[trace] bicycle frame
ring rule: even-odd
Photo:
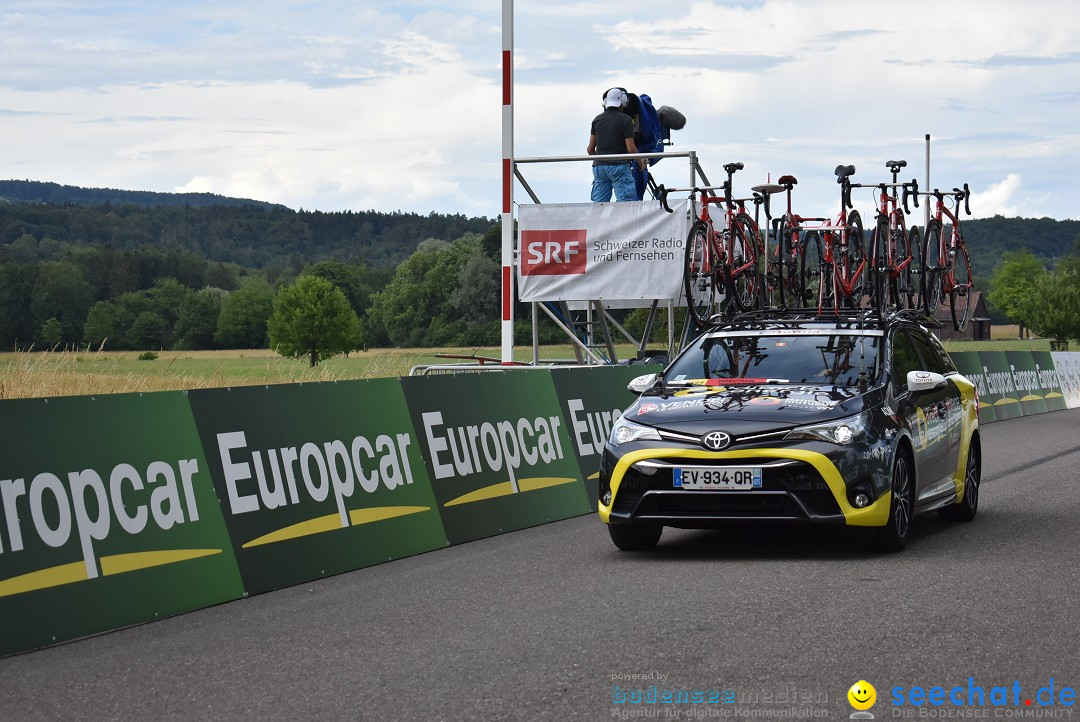
[[[757,261],[756,255],[748,261],[740,265],[732,265],[732,261],[735,257],[734,241],[736,216],[740,213],[745,213],[745,202],[753,199],[733,199],[728,196],[711,196],[705,191],[701,189],[699,199],[702,209],[697,218],[707,225],[709,242],[706,247],[707,252],[702,271],[715,274],[717,264],[713,259],[719,259],[719,269],[724,275],[725,279],[735,276],[753,266]],[[724,209],[722,230],[717,232],[709,209],[709,204],[721,205]]]
[[[950,253],[955,253],[963,241],[960,232],[960,225],[959,212],[955,213],[944,203],[944,192],[936,190],[929,194],[935,198],[935,207],[931,217],[941,224],[944,232],[943,218],[947,218],[951,223],[948,242],[943,231],[938,250],[938,265],[944,272],[942,277],[943,293],[948,294],[961,285],[956,283],[954,264],[948,262]],[[964,198],[966,203],[969,193],[965,183]],[[959,194],[959,189],[954,189],[954,194]]]
[[[906,208],[903,214],[900,210],[900,203],[896,193],[896,188],[904,188],[906,192],[910,184],[906,183],[896,183],[894,177],[894,182],[890,184],[881,183],[877,186],[880,192],[878,201],[877,218],[887,218],[889,226],[890,242],[884,244],[886,256],[883,270],[887,271],[890,277],[897,278],[910,266],[914,255],[910,254],[898,263],[894,257],[901,236],[907,237],[908,233],[906,226]]]
[[[701,209],[696,211],[687,243],[684,281],[688,307],[695,324],[702,328],[709,323],[715,309],[718,288],[724,293],[723,309],[734,307],[739,310],[747,310],[760,306],[760,233],[756,223],[746,211],[746,202],[756,198],[735,199],[731,192],[733,174],[744,166],[740,162],[724,165],[729,179],[721,186],[695,187],[687,189],[661,189],[661,206],[669,212],[673,212],[665,200],[670,192],[690,191],[692,202],[700,203]],[[715,222],[709,207],[712,203],[724,209],[722,223]],[[723,190],[723,195],[713,195],[718,188]]]
[[[836,173],[841,189],[841,199],[840,210],[834,223],[828,223],[828,219],[806,219],[822,221],[822,225],[816,227],[821,233],[823,245],[823,260],[832,269],[833,299],[834,312],[839,310],[841,298],[851,300],[859,286],[859,282],[868,263],[862,253],[862,238],[852,238],[851,233],[854,219],[857,213],[848,214],[848,209],[853,207],[851,200],[851,184],[849,178],[854,172],[854,166],[837,166]],[[858,244],[860,259],[856,267],[852,270],[851,261],[853,242]],[[824,283],[819,289],[819,314],[824,306]],[[861,299],[855,299],[853,305],[859,305]]]

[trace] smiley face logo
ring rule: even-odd
[[[860,680],[850,688],[847,695],[849,702],[854,709],[863,711],[867,710],[874,705],[876,698],[876,690],[871,684],[864,680]]]

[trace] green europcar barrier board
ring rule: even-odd
[[[368,380],[191,391],[190,399],[246,589],[250,593],[258,593],[447,546],[447,542],[414,429],[397,379]]]
[[[401,383],[420,442],[448,540],[454,544],[587,513],[589,508],[586,492],[549,371],[535,370],[404,378]]]
[[[1007,351],[1003,353],[1006,358],[1023,414],[1024,416],[1044,413],[1048,410],[1045,402],[1043,389],[1036,368],[1034,359],[1031,351]]]
[[[1022,416],[1024,412],[1005,351],[979,351],[978,354],[984,371],[988,392],[987,397],[983,402],[993,406],[996,420],[1001,421]]]
[[[0,654],[12,653],[197,609],[244,596],[244,591],[187,399],[182,392],[16,400],[0,402]]]
[[[632,404],[637,396],[627,389],[627,384],[638,376],[663,371],[662,366],[654,364],[631,366],[598,366],[585,369],[573,368],[550,370],[568,432],[578,460],[581,477],[584,481],[590,507],[593,511],[597,507],[599,467],[604,446],[613,425],[625,408]]]
[[[1039,389],[1045,403],[1047,411],[1065,410],[1067,406],[1059,378],[1051,352],[1047,351],[1035,351],[1030,353],[1034,364],[1034,368]]]
[[[991,400],[985,373],[978,352],[952,352],[950,356],[957,367],[958,371],[974,384],[980,397],[979,421],[982,424],[991,423],[997,420],[995,407]]]

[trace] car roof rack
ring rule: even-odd
[[[942,328],[941,322],[925,314],[919,309],[892,310],[883,316],[877,309],[857,309],[819,310],[815,308],[804,308],[800,309],[756,309],[742,312],[728,318],[719,317],[710,325],[709,330],[718,330],[735,326],[744,327],[750,326],[763,328],[770,324],[835,323],[837,328],[850,328],[854,326],[875,328],[898,322],[909,322],[935,328]]]

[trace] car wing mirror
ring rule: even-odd
[[[907,377],[907,386],[909,391],[913,393],[924,392],[940,388],[946,385],[947,381],[943,375],[938,373],[926,371],[917,370],[908,372]]]
[[[627,389],[633,393],[639,395],[644,392],[655,386],[660,376],[655,373],[651,373],[634,378],[627,384]]]

